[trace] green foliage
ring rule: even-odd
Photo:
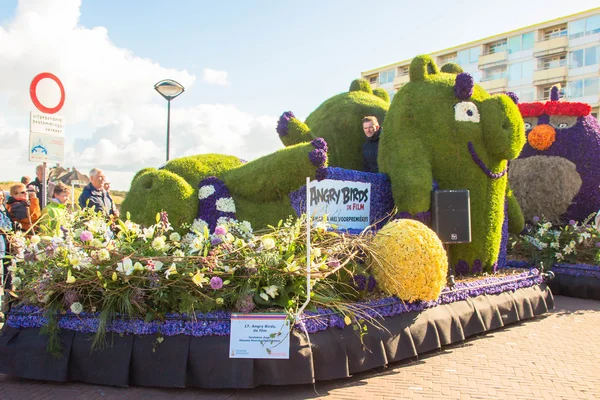
[[[209,176],[218,176],[222,173],[229,170],[243,165],[242,161],[237,157],[218,154],[204,154],[178,158],[170,161],[163,168],[181,177],[191,185],[195,189],[201,180]]]
[[[359,79],[355,79],[351,84],[349,90],[351,92],[357,91],[361,91],[369,94],[373,94],[373,92],[370,84],[367,80],[360,78]]]
[[[365,136],[362,127],[362,120],[365,116],[374,115],[382,126],[390,104],[376,96],[360,91],[339,94],[327,100],[307,117],[306,123],[311,129],[313,137],[322,137],[328,142],[329,165],[348,169],[361,170],[363,166],[362,146],[365,140]]]
[[[477,106],[482,121],[476,122],[455,120],[455,105],[461,101],[454,96],[455,74],[440,73],[430,56],[419,56],[414,59],[410,67],[410,80],[394,97],[385,121],[379,152],[379,171],[389,174],[395,204],[400,211],[408,211],[414,213],[430,210],[430,192],[434,178],[441,190],[458,189],[470,190],[473,243],[455,245],[450,248],[450,263],[453,267],[461,259],[472,265],[474,260],[481,259],[485,271],[489,271],[498,257],[503,219],[507,178],[493,179],[487,176],[472,158],[467,144],[471,142],[479,158],[493,172],[500,172],[506,168],[508,160],[517,156],[525,141],[523,124],[517,107],[505,96],[491,96],[477,84],[469,101]]]
[[[280,139],[285,146],[290,146],[301,143],[306,142],[310,142],[313,138],[310,131],[309,127],[301,121],[295,118],[291,118],[288,124],[288,134],[280,137]]]
[[[157,212],[162,210],[167,211],[171,222],[176,228],[185,223],[191,223],[197,214],[198,200],[194,195],[197,191],[181,177],[172,172],[165,170],[153,170],[142,174],[132,182],[131,188],[122,204],[122,212],[123,216],[128,212],[134,217],[136,222],[146,225],[154,224]]]
[[[463,68],[459,65],[455,63],[446,63],[441,67],[440,71],[446,73],[454,74],[456,75],[460,73],[464,72]]]
[[[600,240],[600,231],[594,226],[588,223],[592,216],[582,223],[574,221],[570,224],[563,226],[555,226],[550,222],[544,219],[536,221],[527,234],[511,236],[511,256],[528,259],[538,266],[543,266],[545,270],[551,269],[555,263],[586,264],[600,264],[600,247],[595,247]]]
[[[132,183],[139,177],[147,172],[157,171],[155,170],[157,169],[152,167],[148,167],[140,170],[135,174],[132,180]]]
[[[390,103],[390,97],[389,92],[382,88],[376,88],[374,89],[373,90],[373,95],[374,95],[380,98],[386,102],[386,103]]]
[[[258,203],[286,199],[290,192],[296,190],[304,184],[307,176],[315,178],[316,167],[309,161],[309,153],[315,148],[309,143],[302,143],[297,145],[290,146],[226,172],[222,174],[222,178],[235,200],[238,196]]]
[[[518,234],[522,232],[525,226],[525,219],[523,213],[519,204],[513,192],[510,188],[510,184],[507,182],[507,187],[506,198],[508,203],[507,207],[508,217],[508,229],[510,233],[514,234]]]

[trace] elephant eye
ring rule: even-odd
[[[458,121],[478,123],[480,122],[480,115],[477,107],[474,103],[470,102],[461,102],[454,105],[455,113],[455,120]]]
[[[569,126],[565,123],[560,123],[558,126],[558,128],[566,128]]]
[[[525,122],[525,129],[528,130],[532,128],[532,124],[528,122]]]

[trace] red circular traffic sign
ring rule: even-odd
[[[53,114],[59,111],[63,107],[65,100],[65,92],[64,87],[61,81],[52,73],[45,72],[39,74],[35,76],[31,83],[30,88],[30,97],[37,109],[44,113]],[[60,92],[60,100],[57,106],[50,108],[43,105],[39,100],[36,93],[36,89],[38,84],[41,80],[46,78],[51,79],[59,86]]]

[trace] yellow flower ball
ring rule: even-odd
[[[446,283],[448,268],[448,262],[447,255],[442,243],[434,232],[421,222],[409,219],[399,219],[391,222],[384,226],[376,235],[374,239],[374,255],[371,260],[371,270],[382,290],[403,300],[410,302],[420,300],[436,300],[439,296]]]

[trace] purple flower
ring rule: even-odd
[[[455,267],[455,271],[456,275],[460,275],[459,276],[468,274],[469,270],[469,266],[467,262],[464,260],[459,260],[456,266]]]
[[[84,242],[91,241],[93,238],[93,234],[90,232],[86,230],[85,230],[81,232],[80,236],[80,240]]]
[[[321,181],[327,178],[327,168],[321,167],[316,170],[315,176],[318,181]]]
[[[312,150],[309,154],[309,158],[312,164],[318,167],[323,167],[325,164],[327,160],[327,152],[322,149],[314,149],[316,150]]]
[[[218,237],[215,237],[211,239],[211,245],[215,246],[220,244],[221,242],[222,244],[222,239]]]
[[[217,276],[213,276],[210,280],[210,285],[212,289],[216,290],[222,288],[223,284],[223,282],[221,278]]]
[[[318,137],[320,138],[316,138],[310,143],[317,149],[321,149],[327,152],[328,148],[327,142],[322,138]]]
[[[217,235],[225,235],[227,233],[227,229],[224,226],[220,225],[216,227],[214,233]]]
[[[282,114],[279,119],[278,122],[276,129],[277,133],[281,136],[284,136],[288,134],[288,124],[291,119],[291,118],[295,118],[295,117],[293,113],[294,112],[288,111]]]
[[[367,278],[363,275],[354,275],[353,279],[353,283],[352,285],[356,290],[361,291],[365,290],[367,286]]]
[[[474,81],[473,77],[469,74],[464,72],[457,75],[455,79],[454,92],[456,97],[462,100],[466,100],[471,97],[473,90],[474,85]]]
[[[367,286],[367,290],[368,292],[372,292],[375,288],[377,284],[377,282],[375,278],[371,275],[370,275],[368,279]]]
[[[597,242],[595,245],[595,247],[599,247],[600,249],[600,242]]]
[[[337,259],[335,258],[331,258],[333,259],[328,260],[327,265],[331,268],[336,268],[340,266],[340,261]]]
[[[533,222],[537,224],[540,220],[541,219],[537,216],[534,216],[532,220]]]
[[[558,87],[556,86],[552,86],[550,96],[551,101],[558,101],[560,97],[560,93]]]
[[[574,226],[576,223],[576,221],[574,220],[569,220],[569,224],[570,226]]]
[[[503,93],[508,96],[515,104],[518,104],[519,102],[518,96],[513,92],[509,92],[511,91]]]
[[[482,264],[481,260],[477,259],[473,262],[472,271],[470,271],[474,274],[478,274],[482,272]]]

